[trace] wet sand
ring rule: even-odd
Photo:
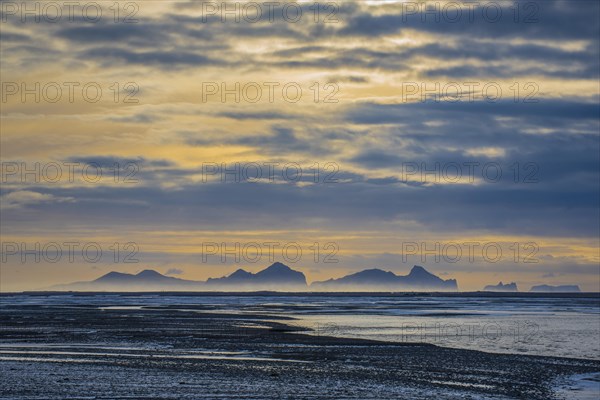
[[[206,310],[203,306],[173,305],[161,307],[111,307],[107,304],[79,305],[4,305],[0,310],[0,399],[166,399],[230,398],[371,399],[547,399],[566,398],[554,390],[556,382],[572,375],[600,372],[600,361],[491,353],[447,348],[426,344],[391,343],[328,337],[326,331],[308,333],[298,330],[291,318],[248,313],[242,315]]]

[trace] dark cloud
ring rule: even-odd
[[[552,71],[541,67],[536,67],[518,68],[512,67],[489,66],[479,67],[468,65],[455,67],[432,69],[426,71],[425,76],[430,78],[439,77],[460,78],[464,79],[483,78],[491,79],[508,78],[516,78],[524,76],[539,76],[554,77],[562,79],[590,79],[599,75],[600,69],[596,66],[578,66],[562,69]]]
[[[0,39],[4,42],[25,42],[30,40],[29,36],[24,34],[9,32],[4,32],[0,31]]]
[[[157,115],[145,114],[141,113],[135,115],[120,117],[113,117],[109,118],[111,121],[129,123],[144,124],[151,123],[159,119]]]
[[[416,221],[432,230],[462,232],[470,230],[488,230],[505,234],[584,237],[598,235],[598,204],[600,197],[597,187],[563,187],[557,188],[528,185],[453,185],[428,187],[370,183],[316,185],[301,187],[287,183],[227,183],[217,182],[188,185],[177,190],[163,190],[153,186],[109,188],[45,189],[43,193],[48,193],[58,198],[75,198],[75,203],[38,204],[30,206],[29,225],[42,214],[48,216],[43,223],[55,223],[66,220],[86,221],[87,226],[119,228],[126,226],[186,229],[199,226],[209,229],[255,229],[267,226],[271,229],[344,229],[357,230],[375,228],[383,223],[393,221]],[[19,218],[24,227],[29,223],[22,216],[7,215],[6,223],[15,223],[14,218]]]
[[[221,112],[217,114],[219,116],[233,119],[242,120],[253,120],[257,119],[262,120],[284,120],[298,118],[298,116],[294,116],[290,114],[283,113],[275,111],[268,111],[246,112],[238,111],[240,112],[229,111],[225,112]]]
[[[120,165],[122,166],[128,163],[135,163],[140,166],[153,167],[172,167],[174,166],[170,161],[153,159],[149,159],[142,157],[138,157],[134,159],[129,159],[121,157],[111,156],[95,156],[93,157],[73,157],[68,159],[67,162],[72,163],[78,163],[84,165],[91,165],[103,168],[104,169],[112,168],[116,165]]]
[[[67,27],[60,30],[56,33],[57,36],[73,42],[86,43],[102,42],[103,43],[132,43],[136,41],[148,44],[166,40],[168,35],[166,33],[165,26],[159,26],[151,24],[123,24],[100,24],[89,26],[83,26]]]
[[[176,268],[171,268],[165,272],[165,275],[179,275],[183,274],[184,271],[180,269]]]
[[[376,15],[363,12],[352,15],[346,26],[340,30],[339,34],[373,37],[396,33],[409,29],[451,36],[457,35],[470,37],[539,39],[562,40],[569,39],[592,40],[596,41],[600,26],[599,11],[600,3],[593,1],[577,1],[576,4],[559,0],[532,1],[522,0],[518,2],[504,3],[501,13],[497,18],[494,9],[502,4],[497,2],[477,2],[472,15],[465,9],[459,18],[453,13],[427,13],[424,9],[426,5],[432,8],[432,4],[425,4],[415,12],[405,8],[392,13]],[[520,4],[521,14],[515,23],[514,3]]]
[[[318,143],[313,142],[299,138],[294,130],[289,128],[276,126],[272,128],[272,135],[268,136],[263,134],[250,137],[246,137],[235,140],[233,143],[253,146],[262,149],[262,151],[268,154],[277,154],[282,156],[286,154],[292,154],[295,152],[304,152],[313,154],[317,154],[321,153]]]
[[[83,55],[87,57],[98,59],[104,62],[109,61],[118,61],[132,64],[149,65],[155,65],[166,68],[180,65],[198,67],[209,65],[218,65],[223,63],[218,60],[214,60],[201,54],[179,51],[145,51],[139,52],[116,48],[94,48],[84,51]]]
[[[500,163],[505,173],[500,183],[514,186],[514,165],[518,162],[520,172],[519,181],[533,174],[538,178],[539,184],[529,186],[530,190],[553,189],[560,193],[568,193],[572,186],[590,189],[597,185],[600,174],[600,139],[597,133],[600,129],[599,103],[554,100],[542,99],[539,104],[462,104],[458,105],[421,103],[409,105],[380,105],[368,104],[363,111],[360,106],[348,112],[347,118],[353,121],[371,125],[388,124],[392,125],[385,137],[394,142],[394,146],[384,145],[373,145],[362,149],[346,161],[371,169],[400,169],[403,165],[424,163],[430,169],[437,163],[443,166],[454,163],[463,164],[477,162],[481,165],[490,162]],[[498,154],[490,153],[472,154],[470,149],[498,149]],[[439,124],[431,125],[427,121],[439,121]]]
[[[493,15],[494,10],[485,10],[492,2],[477,3],[472,19],[466,9],[459,21],[453,22],[443,14],[437,22],[434,15],[402,10],[407,4],[368,6],[360,2],[343,2],[335,12],[338,23],[314,22],[314,4],[302,4],[303,18],[297,23],[290,23],[277,11],[272,22],[264,19],[257,23],[229,20],[223,23],[219,15],[206,17],[188,14],[190,9],[201,9],[200,4],[178,3],[168,13],[139,21],[135,24],[109,23],[105,20],[92,24],[80,18],[70,22],[62,21],[45,30],[44,35],[70,41],[83,49],[76,53],[79,59],[92,59],[104,65],[109,61],[138,65],[142,64],[164,69],[173,68],[198,68],[214,65],[245,68],[251,71],[273,68],[330,70],[357,69],[372,71],[414,71],[414,63],[423,62],[423,58],[440,60],[435,65],[443,65],[448,59],[462,64],[449,67],[433,67],[421,72],[424,77],[474,78],[478,77],[545,76],[567,79],[597,79],[599,75],[598,34],[600,30],[598,2],[579,2],[575,5],[558,0],[538,1],[521,0],[519,4],[519,22],[515,22],[515,4],[505,3],[499,22],[489,22],[484,15]],[[388,43],[378,41],[382,35],[399,33],[407,29],[439,35],[441,42],[413,48],[402,46],[391,48]],[[229,51],[241,40],[250,42],[270,38],[279,43],[270,54],[260,57]],[[586,50],[563,50],[550,44],[526,43],[536,39],[557,41],[586,40]],[[355,41],[354,48],[326,45],[325,40],[341,40],[360,35],[367,40]],[[3,41],[26,40],[12,33],[3,33]],[[63,47],[51,44],[47,50],[68,56]],[[385,51],[372,44],[371,40],[386,44]],[[352,77],[350,83],[365,83],[362,77]],[[525,43],[508,43],[511,38],[521,38]],[[537,21],[524,22],[533,11]],[[34,30],[42,27],[27,23]],[[11,19],[10,24],[19,25]],[[539,9],[530,9],[536,4]]]
[[[350,109],[347,114],[349,121],[360,124],[378,124],[401,123],[407,122],[407,118],[413,116],[417,113],[429,113],[434,112],[439,115],[443,115],[447,119],[453,116],[461,117],[466,114],[482,116],[489,115],[500,117],[556,119],[593,120],[600,118],[600,105],[596,102],[582,102],[571,100],[538,99],[533,103],[525,103],[506,100],[492,101],[469,101],[467,96],[463,96],[465,101],[437,101],[417,102],[402,104],[386,104],[364,103]]]

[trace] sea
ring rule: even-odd
[[[490,352],[578,358],[600,360],[600,294],[505,294],[473,293],[457,294],[407,293],[334,293],[330,294],[310,293],[169,293],[25,293],[0,295],[0,307],[3,312],[9,312],[12,306],[89,306],[109,308],[130,308],[167,306],[184,309],[193,304],[195,312],[239,314],[260,314],[263,319],[293,318],[284,322],[313,335],[359,338],[408,343],[429,343],[441,346]]]

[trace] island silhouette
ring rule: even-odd
[[[203,281],[188,280],[164,275],[152,269],[146,269],[136,274],[132,274],[112,271],[94,280],[55,285],[42,290],[59,291],[260,291],[301,292],[305,291],[324,292],[422,292],[430,291],[441,292],[459,292],[457,279],[443,279],[431,273],[421,266],[415,265],[406,276],[376,268],[367,269],[338,278],[308,283],[304,274],[280,262],[276,262],[261,271],[253,273],[240,268],[228,275]],[[539,285],[531,288],[530,292],[580,292],[578,285],[567,285],[559,286]],[[498,292],[519,292],[515,283],[505,284],[501,282],[497,285],[487,285],[483,291]]]
[[[188,280],[167,276],[151,269],[147,269],[135,274],[124,273],[112,271],[92,281],[77,282],[52,286],[49,290],[66,291],[148,291],[152,290],[195,291],[248,291],[263,290],[286,291],[442,291],[458,291],[458,286],[455,279],[444,280],[429,272],[420,266],[414,266],[408,275],[397,275],[392,272],[379,269],[368,269],[339,278],[308,284],[305,275],[280,262],[276,262],[261,271],[254,273],[239,269],[228,275],[203,281]]]

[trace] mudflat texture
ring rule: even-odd
[[[575,374],[597,373],[600,369],[600,361],[490,353],[445,348],[427,344],[388,343],[363,340],[334,338],[322,333],[298,331],[291,319],[251,313],[231,314],[189,305],[156,307],[107,307],[103,304],[83,305],[12,305],[0,307],[0,399],[224,399],[235,398],[258,399],[283,398],[306,399],[551,399],[564,398],[552,389],[557,379]]]

